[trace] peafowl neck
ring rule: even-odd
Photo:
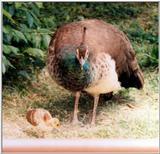
[[[72,91],[77,91],[82,90],[87,87],[90,83],[91,81],[90,64],[88,60],[87,59],[84,65],[83,64],[83,69],[81,69],[80,65],[76,57],[75,52],[68,52],[64,51],[66,52],[62,52],[58,59],[58,74],[57,79],[60,84],[65,88]]]

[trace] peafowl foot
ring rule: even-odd
[[[77,119],[73,119],[71,123],[73,127],[74,126],[83,126],[83,123],[81,122]]]
[[[80,123],[81,122],[77,119],[79,118],[73,118],[72,122],[71,122],[74,126],[76,123],[76,125]]]
[[[95,121],[92,121],[90,124],[91,127],[94,127],[95,125]]]

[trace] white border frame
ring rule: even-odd
[[[123,153],[129,152],[140,153],[159,153],[159,139],[143,139],[145,140],[139,139],[122,139],[124,140],[118,139],[108,139],[86,140],[87,139],[79,140],[72,140],[64,139],[66,140],[37,139],[13,139],[15,140],[9,139],[3,139],[3,141],[1,137],[0,143],[2,152],[8,153],[9,152],[39,152],[37,153],[44,152],[96,152],[109,152],[110,154],[114,152]],[[158,0],[141,0],[143,1],[135,0],[120,0],[122,1],[112,0],[113,1],[107,0],[102,1],[94,0],[83,0],[79,1],[69,0],[71,1],[65,0],[51,0],[43,1],[45,0],[40,0],[38,1],[45,2],[158,2],[160,1]],[[0,3],[0,8],[1,21],[3,20],[2,17],[2,6],[3,2],[29,2],[29,0],[2,0]],[[0,47],[1,51],[0,58],[0,63],[3,64],[1,63],[2,55],[2,42],[3,44],[2,37],[2,23],[0,26],[1,30],[0,37],[1,42]],[[2,92],[2,75],[1,73],[0,80],[1,87],[0,91]],[[158,18],[160,21],[160,3],[159,3],[158,8],[159,12],[159,16]],[[2,95],[0,95],[1,103],[2,101]],[[2,112],[2,105],[0,105],[0,109]],[[0,116],[1,122],[2,120],[2,113]],[[2,131],[1,129],[0,135],[2,138]],[[160,59],[159,61],[159,71],[160,69]],[[160,28],[158,25],[159,29],[159,35],[160,33]],[[0,70],[2,72],[1,68],[3,67],[1,65]],[[32,0],[33,2],[37,0]],[[159,52],[160,50],[160,45],[159,47]],[[160,52],[159,54],[159,59],[160,57]],[[159,41],[160,43],[160,39],[159,37]]]

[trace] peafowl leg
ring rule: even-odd
[[[96,110],[98,105],[99,99],[99,94],[98,96],[94,96],[94,104],[92,116],[91,125],[95,125],[96,114]]]
[[[75,99],[74,110],[72,123],[75,124],[79,123],[78,116],[77,117],[78,111],[78,107],[80,95],[80,91],[79,91],[75,93]]]

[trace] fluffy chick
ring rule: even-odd
[[[26,113],[26,118],[28,122],[34,126],[38,126],[44,128],[44,129],[48,127],[53,128],[59,129],[60,125],[59,119],[55,118],[52,118],[51,114],[47,111],[47,110],[39,108],[37,109],[32,109],[28,110],[27,115]]]

